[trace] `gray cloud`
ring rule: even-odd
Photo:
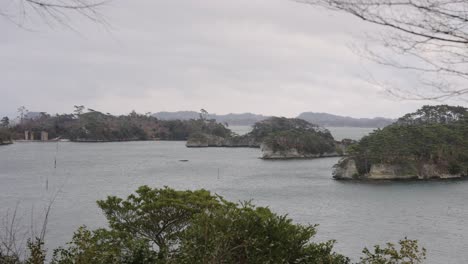
[[[375,29],[351,17],[286,0],[185,0],[133,1],[115,0],[101,9],[110,26],[97,25],[78,17],[72,17],[72,25],[79,33],[60,27],[51,28],[39,22],[33,16],[27,26],[33,28],[33,32],[21,29],[4,20],[0,25],[0,30],[4,32],[0,38],[0,95],[2,99],[0,114],[13,114],[17,106],[24,105],[33,111],[70,112],[74,104],[81,104],[107,112],[126,113],[134,109],[140,112],[169,110],[168,111],[205,108],[211,112],[222,113],[247,111],[266,114],[294,116],[303,111],[316,111],[355,116],[382,116],[395,117],[418,108],[424,102],[406,102],[391,100],[377,87],[371,85],[362,78],[368,68],[376,69],[383,76],[397,73],[380,70],[353,53],[348,47],[350,43],[358,43],[355,37]],[[402,83],[409,78],[401,73]]]

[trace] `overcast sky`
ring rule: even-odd
[[[71,19],[71,24],[76,31],[55,25],[48,26],[31,18],[25,25],[29,30],[24,30],[0,17],[0,115],[14,115],[19,106],[24,105],[31,111],[45,111],[51,113],[71,112],[77,104],[105,112],[120,114],[135,110],[142,113],[148,112],[207,109],[211,113],[249,112],[293,117],[304,111],[324,112],[357,117],[396,117],[415,110],[426,102],[402,101],[389,98],[381,89],[370,84],[365,79],[373,71],[395,77],[405,84],[405,76],[382,70],[356,55],[349,47],[362,45],[363,34],[376,30],[355,18],[287,0],[138,0],[114,0],[100,9],[110,26],[94,24],[81,17]],[[0,8],[7,8],[6,1],[2,1]]]

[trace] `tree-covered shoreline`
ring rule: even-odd
[[[443,105],[437,106],[425,106],[414,113],[407,114],[390,126],[375,131],[369,135],[364,137],[357,143],[349,148],[349,157],[341,161],[336,167],[335,176],[340,179],[345,169],[349,175],[343,178],[379,178],[379,173],[382,178],[390,178],[392,174],[396,178],[414,178],[418,179],[463,177],[468,175],[468,114],[466,108]]]
[[[263,159],[281,159],[304,158],[312,158],[338,156],[344,155],[346,146],[349,145],[348,139],[341,142],[335,141],[329,130],[301,119],[296,118],[274,117],[257,122],[253,127],[252,131],[244,135],[240,135],[231,134],[226,137],[222,137],[205,133],[195,133],[187,140],[187,147],[244,147],[261,148]]]
[[[76,142],[102,142],[125,141],[154,140],[186,140],[191,134],[199,132],[207,133],[215,135],[226,136],[232,132],[222,124],[217,123],[213,120],[209,120],[202,118],[183,121],[177,120],[166,121],[160,120],[150,115],[139,114],[134,111],[127,115],[121,115],[117,116],[97,111],[91,109],[87,112],[83,114],[83,109],[79,108],[72,114],[58,114],[54,116],[45,113],[41,113],[39,117],[29,118],[22,117],[19,123],[9,128],[13,135],[13,139],[24,139],[24,131],[29,131],[33,133],[47,132],[49,139],[67,139]]]

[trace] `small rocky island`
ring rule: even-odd
[[[425,106],[416,112],[404,116],[393,124],[382,129],[377,130],[362,139],[357,143],[349,147],[348,152],[349,156],[342,159],[334,168],[333,176],[335,179],[358,180],[402,180],[415,179],[419,180],[432,179],[446,179],[463,178],[468,176],[468,117],[467,108],[442,105],[437,106]]]
[[[335,157],[344,155],[346,146],[353,142],[349,140],[345,140],[341,142],[336,142],[328,130],[301,119],[294,118],[272,117],[256,123],[250,133],[241,136],[233,134],[225,137],[203,133],[197,133],[190,136],[186,144],[187,147],[246,147],[261,148],[263,159],[282,159],[305,158]]]

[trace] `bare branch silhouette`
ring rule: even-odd
[[[421,90],[411,87],[404,88],[386,87],[389,92],[407,99],[436,100],[456,99],[468,101],[468,90],[467,86],[468,76],[468,1],[456,0],[295,0],[299,2],[323,7],[350,14],[360,19],[387,29],[382,35],[374,35],[371,40],[381,44],[376,48],[365,45],[361,54],[366,58],[385,66],[410,72],[418,76]]]
[[[108,2],[107,0],[13,0],[8,4],[0,4],[0,17],[2,17],[22,28],[28,29],[25,22],[32,13],[40,18],[47,24],[50,26],[57,24],[70,28],[71,15],[75,14],[83,17],[93,22],[98,23],[105,24],[105,20],[99,11],[100,7]]]

